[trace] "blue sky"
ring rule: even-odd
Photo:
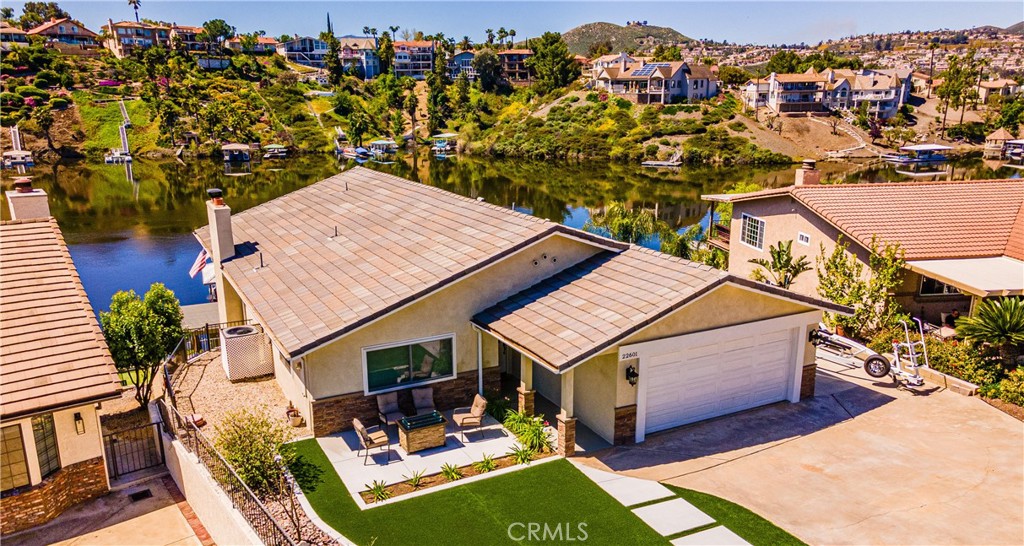
[[[222,18],[242,32],[264,30],[275,37],[285,33],[316,34],[325,29],[326,14],[330,12],[336,34],[360,33],[364,25],[382,30],[392,25],[459,37],[465,35],[482,42],[485,28],[515,28],[519,39],[551,30],[562,32],[585,22],[606,21],[624,25],[626,20],[646,20],[651,24],[672,27],[688,36],[743,43],[808,43],[855,34],[993,25],[1005,27],[1024,19],[1024,8],[1019,0],[992,2],[951,1],[927,2],[889,2],[877,1],[843,2],[828,0],[785,2],[592,1],[546,2],[406,2],[371,0],[356,2],[281,0],[270,2],[249,0],[227,1],[170,1],[142,0],[141,17],[197,25],[208,19]],[[64,0],[59,5],[96,31],[108,19],[134,19],[133,11],[125,1]],[[22,2],[3,2],[20,13]]]

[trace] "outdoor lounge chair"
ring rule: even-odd
[[[433,389],[430,387],[412,389],[412,396],[416,415],[420,415],[430,413],[436,411],[436,409],[433,398]]]
[[[399,408],[397,392],[391,392],[376,396],[379,419],[382,424],[386,426],[397,424],[397,421],[405,417]]]
[[[413,379],[419,379],[430,378],[433,373],[433,367],[435,359],[432,355],[426,353],[420,365],[420,369],[413,371],[412,376]]]
[[[475,395],[473,403],[471,407],[457,408],[453,411],[453,420],[456,425],[460,427],[460,431],[465,442],[465,427],[470,426],[474,426],[478,429],[482,427],[487,405],[487,401],[480,394]]]
[[[352,422],[354,430],[355,430],[359,439],[361,447],[365,451],[364,460],[365,465],[372,448],[387,447],[388,461],[386,464],[390,463],[391,454],[390,443],[389,439],[385,431],[378,426],[372,427],[369,429],[363,426],[359,419],[354,418]]]

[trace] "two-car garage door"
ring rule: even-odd
[[[799,387],[795,382],[797,378],[801,328],[766,321],[755,329],[733,327],[654,341],[647,347],[638,346],[642,381],[638,411],[642,411],[643,433],[649,433],[793,398]]]

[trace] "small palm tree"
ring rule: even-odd
[[[497,30],[497,38],[501,46],[504,47],[505,43],[505,39],[507,38],[508,34],[505,28],[502,27]]]
[[[141,6],[141,0],[128,0],[128,5],[134,9],[135,14],[137,23],[140,22],[139,15],[139,9]]]
[[[956,330],[958,335],[966,339],[990,344],[998,347],[1004,360],[1015,353],[1011,350],[1024,346],[1024,300],[1017,298],[1006,297],[999,299],[986,299],[977,307],[977,312],[974,316],[957,319]]]
[[[694,261],[698,248],[695,243],[699,242],[703,235],[703,228],[699,223],[691,226],[680,234],[673,229],[665,229],[661,234],[661,252],[685,259]]]
[[[463,51],[467,51],[472,48],[472,43],[468,35],[464,35],[462,39],[459,44],[459,49]]]
[[[756,281],[769,283],[787,290],[800,274],[811,269],[810,264],[806,256],[802,256],[798,259],[794,259],[791,250],[793,240],[779,242],[777,247],[773,245],[769,247],[770,261],[762,258],[750,259],[749,262],[758,265],[761,269],[755,269],[751,276]],[[764,271],[771,275],[770,279],[765,275]]]
[[[604,214],[593,215],[583,228],[589,231],[605,231],[613,238],[620,241],[637,244],[650,237],[656,232],[656,221],[654,216],[649,210],[643,209],[631,210],[625,207],[624,203],[616,201],[610,203]]]

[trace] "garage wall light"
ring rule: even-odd
[[[631,386],[636,386],[639,378],[639,374],[635,366],[629,364],[625,371],[626,378]]]
[[[85,432],[85,425],[84,420],[81,413],[76,412],[74,415],[74,420],[76,431],[78,435],[83,435]]]

